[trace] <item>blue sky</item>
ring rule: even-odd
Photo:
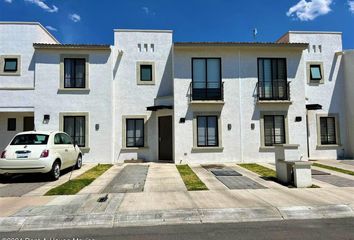
[[[354,0],[249,0],[245,1],[233,0],[103,0],[0,0],[0,21],[38,21],[44,26],[62,43],[100,43],[113,44],[113,28],[163,29],[169,29],[174,30],[174,41],[253,41],[252,30],[257,27],[258,32],[257,41],[274,41],[288,30],[302,30],[343,31],[344,49],[354,49]]]

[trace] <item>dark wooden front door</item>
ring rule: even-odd
[[[159,160],[164,161],[171,161],[173,160],[172,129],[172,116],[164,116],[158,118],[158,125],[159,145]]]

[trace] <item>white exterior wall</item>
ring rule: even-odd
[[[114,161],[119,162],[132,159],[143,159],[149,161],[157,161],[158,157],[158,126],[157,115],[172,115],[173,111],[168,111],[150,112],[145,109],[149,106],[154,106],[156,98],[162,98],[167,97],[171,100],[173,95],[172,66],[172,31],[122,30],[115,30],[114,44],[115,52],[113,60],[114,96],[114,144],[115,148]],[[136,149],[123,149],[122,137],[125,132],[122,132],[123,125],[122,116],[142,115],[147,117],[147,123],[144,125],[147,130],[147,147]],[[137,85],[137,62],[142,61],[154,62],[155,66],[155,85]],[[147,43],[147,52],[143,47]],[[138,44],[141,44],[141,51],[139,51]],[[151,44],[154,44],[154,51],[152,51]],[[121,51],[120,55],[118,51]]]
[[[344,80],[342,58],[341,54],[335,54],[342,51],[342,37],[341,33],[305,32],[289,32],[289,42],[304,42],[309,43],[309,49],[303,51],[303,56],[304,60],[301,68],[306,69],[306,62],[323,62],[324,80],[324,84],[315,85],[307,84],[308,77],[306,73],[305,76],[306,104],[318,104],[322,105],[322,110],[308,111],[309,133],[309,151],[310,159],[336,159],[338,158],[351,157],[347,154],[350,152],[346,140],[346,120],[344,90]],[[339,142],[339,146],[329,147],[318,147],[317,140],[317,123],[316,114],[326,114],[328,113],[339,114],[339,133],[340,137]],[[319,51],[319,46],[321,46],[321,51]],[[315,45],[316,51],[314,50]]]
[[[59,113],[73,112],[88,113],[89,135],[89,151],[84,150],[84,156],[83,160],[86,162],[99,162],[112,163],[112,130],[113,126],[112,121],[112,111],[113,107],[112,100],[112,76],[111,51],[85,50],[70,51],[64,50],[38,50],[36,53],[36,69],[35,110],[35,123],[36,129],[41,131],[52,130],[59,130]],[[85,54],[89,55],[89,91],[84,90],[72,91],[59,91],[60,77],[60,54]],[[43,124],[43,118],[45,114],[50,114],[50,119],[48,124]],[[96,124],[99,124],[99,130],[94,129]]]
[[[35,58],[33,44],[34,42],[43,43],[58,43],[42,26],[37,23],[27,23],[5,22],[0,22],[0,56],[7,55],[20,55],[20,75],[12,76],[0,76],[0,145],[0,149],[3,149],[17,132],[23,130],[22,122],[23,120],[23,116],[33,115],[34,107],[35,69]],[[17,123],[18,131],[7,131],[7,117],[17,117]]]
[[[354,89],[354,50],[349,50],[351,51],[344,51],[343,55],[344,63],[345,86],[346,111],[346,118],[348,123],[347,126],[347,138],[349,149],[348,147],[347,154],[352,157],[354,156],[354,126],[353,122],[354,116],[354,93],[353,95]]]
[[[262,48],[254,49],[246,48],[216,47],[218,48],[205,47],[185,48],[177,47],[174,51],[174,88],[175,100],[174,104],[175,120],[175,162],[188,162],[193,163],[214,162],[241,162],[274,161],[274,149],[260,149],[261,145],[260,122],[260,111],[288,111],[289,144],[300,144],[300,151],[304,158],[307,159],[305,108],[304,93],[304,70],[302,66],[301,50],[285,50]],[[224,106],[209,104],[202,106],[189,105],[187,96],[192,74],[191,63],[193,57],[221,57],[222,71],[222,80],[224,84]],[[290,89],[292,104],[256,104],[256,85],[258,81],[257,62],[258,57],[285,57],[287,61],[288,81],[291,81]],[[221,125],[218,130],[222,132],[222,152],[193,152],[193,112],[216,112],[221,110]],[[295,116],[302,116],[302,122],[295,122]],[[187,119],[185,123],[179,123],[179,119],[183,117]],[[255,123],[255,128],[251,131],[251,123]],[[228,124],[232,126],[231,130],[226,129]]]

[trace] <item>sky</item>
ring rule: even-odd
[[[113,29],[168,29],[174,31],[174,41],[275,41],[288,30],[335,31],[343,32],[343,43],[344,49],[354,49],[354,0],[247,0],[243,1],[237,0],[0,0],[0,21],[29,21],[39,22],[44,26],[62,43],[76,43],[113,44]],[[257,29],[256,39],[253,35],[254,29]]]

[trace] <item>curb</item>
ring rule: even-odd
[[[293,219],[310,219],[335,218],[354,217],[354,210],[348,205],[329,205],[325,206],[306,206],[286,207],[272,208],[268,207],[250,208],[212,209],[173,210],[163,211],[135,212],[121,212],[113,214],[94,214],[44,216],[4,217],[0,217],[0,232],[6,232],[34,230],[68,229],[71,228],[90,228],[94,227],[105,228],[135,226],[147,226],[177,224],[194,224],[211,223],[234,222],[274,221]]]

